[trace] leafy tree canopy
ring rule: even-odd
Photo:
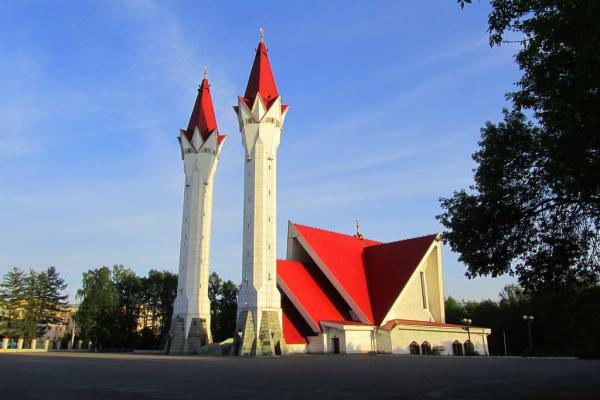
[[[504,120],[496,124],[488,122],[481,130],[480,149],[472,156],[477,164],[474,177],[475,183],[469,189],[456,191],[452,197],[440,199],[444,211],[438,218],[446,228],[445,238],[467,266],[467,276],[516,274],[525,290],[536,290],[597,284],[600,277],[600,73],[600,2],[593,0],[568,1],[550,0],[494,0],[489,18],[490,45],[504,45],[507,33],[519,35],[520,49],[515,58],[523,73],[516,90],[507,95],[514,109],[504,111]]]

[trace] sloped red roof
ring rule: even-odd
[[[297,261],[277,260],[277,275],[287,290],[283,290],[283,293],[290,296],[295,302],[299,303],[306,313],[305,317],[311,320],[314,325],[318,327],[321,320],[333,319],[336,320],[344,320],[349,319],[348,313],[344,311],[345,305],[338,300],[339,296],[320,271]]]
[[[371,303],[373,313],[374,323],[380,325],[394,303],[402,291],[432,243],[436,238],[435,234],[421,237],[404,240],[372,246],[365,248],[365,257]]]
[[[257,95],[260,93],[261,98],[266,108],[269,109],[272,104],[279,95],[277,89],[275,81],[267,53],[268,51],[265,44],[262,40],[257,47],[255,57],[243,99],[250,109],[251,109]]]
[[[198,90],[198,94],[194,106],[188,125],[186,132],[187,137],[191,142],[195,128],[198,127],[202,137],[206,141],[210,134],[217,129],[217,124],[210,92],[210,86],[207,78],[204,78]]]
[[[293,299],[288,299],[288,307],[299,308],[296,312],[318,327],[323,322],[347,325],[381,325],[385,317],[399,296],[431,245],[436,239],[436,234],[388,243],[384,243],[297,224],[292,224],[304,243],[320,260],[322,265],[317,266],[316,260],[307,261],[302,257],[311,257],[310,251],[307,255],[295,255],[306,262],[277,260],[280,291],[285,284],[284,293],[288,292]],[[355,321],[346,310],[350,307],[346,302],[342,292],[346,294],[355,306],[368,319],[367,323]],[[424,321],[393,320],[385,326],[391,329],[398,323],[444,326],[453,325]],[[284,329],[299,330],[285,322]]]
[[[288,298],[282,294],[282,323],[284,339],[287,344],[304,344],[308,343],[307,337],[313,334],[307,324]]]
[[[363,255],[363,251],[365,247],[376,245],[381,243],[365,239],[360,239],[347,235],[301,225],[292,224],[322,261],[325,267],[362,312],[369,322],[373,324],[373,316]]]

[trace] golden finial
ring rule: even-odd
[[[259,28],[260,41],[263,42],[264,42],[264,31],[262,27]]]
[[[356,234],[354,236],[355,238],[363,240],[362,239],[364,238],[361,232],[360,231],[360,223],[358,218],[356,218]]]

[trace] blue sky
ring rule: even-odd
[[[454,0],[442,1],[320,1],[286,4],[282,2],[116,1],[7,1],[0,12],[0,259],[1,274],[14,266],[41,269],[54,264],[67,280],[72,294],[79,286],[81,273],[92,267],[121,263],[144,275],[149,268],[177,270],[184,175],[176,136],[187,124],[204,65],[208,66],[219,129],[228,135],[216,176],[211,267],[226,279],[241,280],[243,149],[232,106],[244,91],[258,39],[258,27],[263,26],[278,87],[284,102],[290,105],[278,157],[278,254],[285,258],[287,220],[351,234],[358,216],[365,236],[376,240],[391,241],[440,231],[438,198],[472,183],[472,153],[476,150],[480,127],[488,120],[500,120],[505,95],[520,75],[512,60],[516,47],[489,48],[486,35],[488,4],[480,1],[461,10]],[[445,246],[444,265],[446,295],[469,299],[494,298],[511,277],[467,279],[456,255]]]

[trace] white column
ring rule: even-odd
[[[243,101],[238,102],[238,114],[245,152],[244,199],[244,207],[242,284],[238,298],[238,314],[250,309],[253,313],[254,327],[257,332],[261,325],[262,311],[277,311],[281,325],[281,299],[276,284],[276,193],[277,155],[283,122],[281,112],[281,100],[279,96],[267,111],[258,95],[251,113]]]
[[[216,131],[211,134],[203,144],[199,131],[196,129],[192,142],[197,143],[198,149],[191,144],[183,133],[180,137],[184,164],[185,180],[184,199],[181,238],[179,273],[177,294],[174,306],[173,318],[180,317],[184,319],[185,337],[187,337],[192,319],[197,318],[206,320],[207,328],[210,329],[210,303],[208,297],[208,285],[210,250],[212,209],[213,181],[221,146],[218,142],[218,135]]]

